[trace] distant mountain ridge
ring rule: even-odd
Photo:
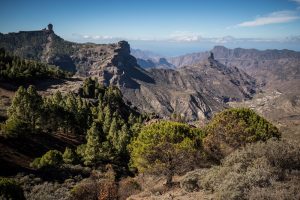
[[[262,51],[254,49],[243,49],[241,48],[231,49],[221,46],[215,46],[211,51],[214,55],[215,59],[226,65],[231,66],[235,66],[245,71],[250,75],[254,77],[263,85],[267,85],[267,87],[272,87],[272,83],[273,84],[284,81],[288,79],[291,80],[300,79],[300,72],[299,68],[300,64],[300,52],[293,51],[289,50],[266,50]],[[177,67],[180,67],[188,65],[193,65],[204,60],[209,56],[209,52],[202,52],[198,53],[189,54],[177,57],[169,58],[168,61]]]
[[[168,58],[168,61],[178,67],[195,64],[208,57],[209,56],[209,52],[213,52],[215,57],[217,60],[228,59],[234,59],[247,60],[247,59],[262,60],[287,59],[300,59],[300,52],[298,52],[290,50],[275,50],[277,49],[272,50],[268,50],[246,49],[240,48],[230,49],[223,46],[216,46],[210,51],[204,52],[192,53],[180,56]]]
[[[150,51],[146,51],[138,49],[131,49],[131,55],[132,55],[137,58],[137,63],[142,67],[146,69],[151,68],[159,68],[170,69],[174,69],[176,68],[173,64],[169,63],[167,59],[163,56],[152,52]]]

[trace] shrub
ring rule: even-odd
[[[74,164],[77,160],[77,156],[73,150],[67,147],[64,152],[62,156],[64,163],[69,164]]]
[[[89,179],[85,179],[76,185],[71,191],[71,199],[76,200],[86,199],[93,200],[98,200],[99,192],[99,185],[95,180]]]
[[[192,128],[188,125],[176,122],[160,121],[162,122],[154,123],[144,127],[136,139],[131,143],[129,147],[131,150],[131,158],[132,166],[137,168],[140,172],[161,173],[167,175],[167,184],[170,184],[172,180],[172,176],[176,173],[181,173],[194,167],[196,162],[198,162],[202,157],[201,145],[202,131],[199,129]]]
[[[6,178],[0,177],[0,199],[6,199],[17,200],[21,200],[25,199],[22,188],[14,181],[8,178]]]
[[[279,199],[284,197],[284,192],[289,197],[293,196],[300,186],[300,147],[298,144],[284,141],[268,140],[270,141],[250,144],[243,148],[234,152],[224,159],[221,165],[210,168],[204,172],[194,172],[198,175],[193,174],[185,178],[185,180],[195,177],[198,179],[198,187],[214,193],[216,199],[224,199],[228,200],[233,199],[247,199],[250,197],[253,199],[274,199],[269,197],[273,197]]]
[[[50,150],[40,158],[36,158],[31,164],[31,167],[37,168],[38,169],[46,167],[55,167],[59,166],[62,162],[62,156],[61,152],[60,152],[56,150]]]
[[[264,188],[258,187],[253,188],[250,192],[249,195],[249,199],[252,200],[270,200],[268,199],[275,200],[299,200],[300,198],[300,180],[299,175],[298,173],[298,178],[292,178],[291,180],[284,182],[276,182],[269,187]]]
[[[56,182],[44,182],[40,184],[35,185],[31,187],[30,191],[27,192],[26,197],[27,199],[34,200],[41,200],[39,199],[46,200],[55,200],[57,199],[62,200],[66,200],[71,199],[70,196],[69,192],[72,187],[73,187],[74,183],[73,184],[70,180],[69,183],[66,183],[60,184]]]
[[[83,180],[74,187],[71,191],[71,199],[74,200],[88,199],[91,200],[111,200],[118,199],[118,188],[116,183],[112,180],[101,177],[96,178],[92,176],[90,178],[86,179]]]
[[[123,179],[119,182],[118,195],[118,196],[120,200],[124,200],[128,198],[130,196],[139,193],[141,190],[142,189],[138,182],[133,179],[134,178],[129,177],[124,179]]]
[[[13,118],[9,118],[3,126],[4,134],[7,136],[14,137],[22,135],[22,134],[30,132],[29,125],[30,124],[22,120],[11,117]]]
[[[265,141],[273,137],[280,138],[280,134],[277,128],[270,123],[265,119],[261,117],[251,110],[246,108],[235,108],[229,109],[217,114],[207,126],[206,125],[205,132],[206,136],[203,142],[204,147],[206,151],[211,155],[211,157],[219,161],[226,156],[239,147],[243,146],[247,143],[255,142],[260,141]]]
[[[113,200],[118,199],[118,189],[117,184],[113,181],[104,179],[99,181],[99,195],[98,199],[101,200]]]
[[[197,191],[199,188],[198,181],[199,183],[200,175],[203,173],[205,173],[205,169],[196,169],[196,170],[188,172],[182,179],[180,182],[180,187],[186,191],[189,192]]]
[[[82,145],[78,145],[76,149],[76,153],[81,161],[83,162],[84,161],[86,146],[86,144],[80,144]]]

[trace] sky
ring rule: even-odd
[[[75,0],[1,0],[0,15],[0,33],[16,32],[22,30],[38,30],[46,27],[48,23],[53,23],[55,33],[66,40],[79,42],[109,43],[124,40],[128,40],[132,48],[136,48],[153,51],[163,55],[172,56],[211,49],[214,45],[221,45],[231,48],[241,47],[246,48],[269,49],[290,49],[300,51],[300,0],[87,0],[83,1]]]

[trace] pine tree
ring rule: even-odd
[[[71,149],[67,147],[66,148],[62,156],[64,163],[69,164],[73,164],[76,160],[76,156],[75,152]]]
[[[35,87],[31,85],[27,90],[28,98],[27,106],[26,106],[30,122],[31,122],[31,129],[33,132],[36,128],[38,122],[39,123],[38,119],[39,120],[40,120],[43,103],[42,97],[38,94]]]
[[[107,138],[108,142],[109,140],[110,142],[114,147],[118,146],[118,130],[117,119],[115,118],[113,118],[109,131]]]
[[[73,93],[69,93],[71,94],[68,94],[66,99],[65,106],[67,112],[65,116],[65,122],[64,127],[67,132],[71,129],[72,130],[74,130],[74,125],[76,125],[76,116],[75,116],[77,112],[77,104],[76,99]]]
[[[9,109],[8,110],[8,117],[12,117],[13,116],[17,117],[21,119],[24,119],[25,117],[25,104],[27,97],[27,93],[26,89],[22,86],[20,86],[15,94],[15,96]]]
[[[86,138],[87,142],[85,150],[85,155],[84,160],[85,165],[91,165],[96,164],[97,160],[98,162],[100,158],[101,146],[100,135],[101,133],[96,123],[93,123],[90,129],[88,130]]]
[[[103,124],[103,130],[105,134],[108,134],[110,128],[111,122],[111,114],[110,107],[108,106],[106,106],[104,110],[105,114],[105,116]]]
[[[62,95],[60,91],[58,91],[60,90],[56,91],[52,97],[52,103],[57,106],[64,106],[64,103]]]
[[[130,140],[130,132],[126,124],[124,124],[119,132],[118,137],[118,142],[115,148],[116,148],[117,152],[120,154],[126,154],[127,152],[127,150],[126,149],[128,144]]]
[[[98,109],[100,110],[98,110],[97,118],[98,122],[102,124],[104,123],[104,117],[103,110]]]
[[[128,122],[131,126],[132,125],[137,122],[136,121],[136,120],[133,114],[134,113],[130,113],[130,114],[128,118]]]
[[[41,113],[42,109],[43,103],[42,97],[38,94],[34,86],[29,86],[29,87],[26,92],[24,87],[21,86],[17,91],[13,100],[12,104],[8,110],[8,117],[9,117],[6,123],[6,130],[10,133],[17,132],[15,133],[20,132],[19,128],[22,128],[23,131],[27,131],[30,130],[31,132],[35,132],[36,128],[39,128],[40,124]]]

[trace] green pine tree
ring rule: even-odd
[[[107,138],[114,147],[116,147],[118,143],[118,128],[117,119],[115,118],[113,118],[109,131]]]
[[[107,106],[104,108],[105,116],[103,124],[103,132],[106,134],[108,134],[110,128],[111,122],[111,111],[109,106]]]
[[[20,133],[19,127],[25,133],[29,131],[34,132],[41,126],[40,121],[43,103],[42,97],[38,94],[34,86],[30,86],[26,91],[21,85],[17,91],[10,107],[8,110],[8,119],[6,123],[6,127],[5,128],[7,132],[12,133]]]
[[[126,154],[127,152],[127,146],[130,140],[130,132],[126,124],[124,124],[119,132],[118,137],[118,142],[115,148],[116,148],[117,152],[120,154]]]
[[[92,165],[96,164],[99,160],[100,159],[101,147],[100,135],[101,133],[96,123],[93,123],[90,129],[88,130],[86,138],[87,141],[85,151],[84,164],[87,165]]]

